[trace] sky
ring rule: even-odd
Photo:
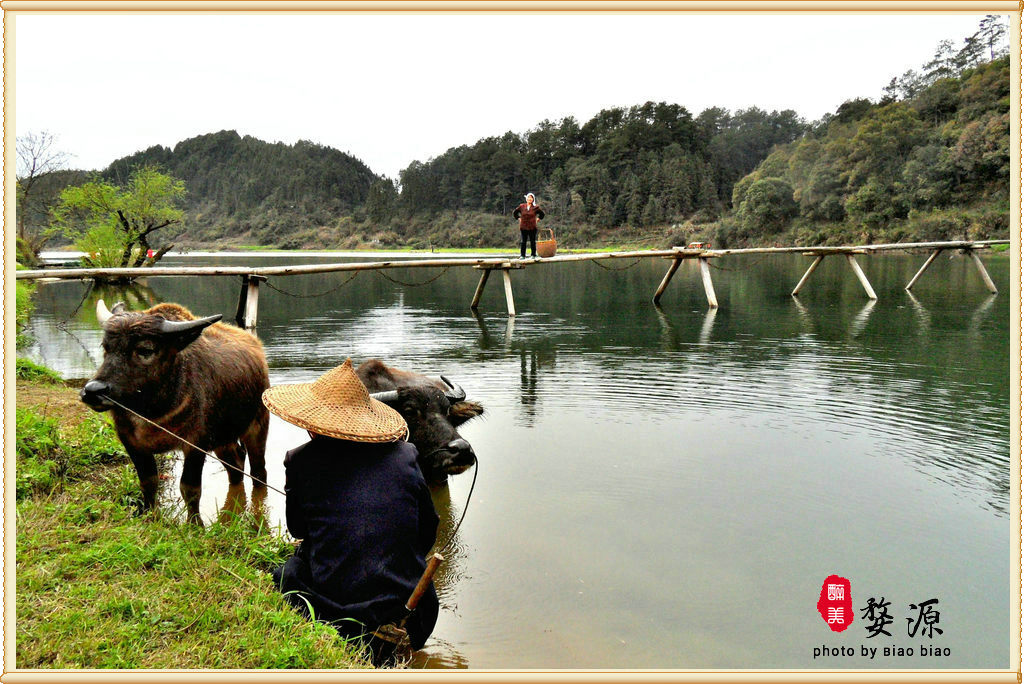
[[[71,168],[102,169],[116,159],[157,144],[171,147],[189,137],[229,129],[270,142],[307,140],[349,152],[378,173],[394,178],[413,160],[425,161],[451,148],[510,130],[522,134],[543,120],[574,116],[582,124],[602,109],[661,100],[683,105],[695,116],[708,107],[790,109],[812,121],[856,96],[877,99],[891,78],[928,61],[943,38],[959,44],[976,30],[982,14],[653,15],[544,14],[518,14],[72,15],[48,14],[15,16],[15,133],[46,131],[56,136],[56,146],[70,155]]]

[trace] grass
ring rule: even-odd
[[[294,550],[284,538],[270,533],[249,515],[236,516],[203,528],[177,522],[168,514],[139,515],[141,496],[136,475],[108,422],[79,403],[73,391],[43,372],[34,380],[20,379],[17,386],[16,480],[17,484],[16,666],[22,668],[369,668],[368,661],[330,627],[303,619],[277,592],[267,571],[284,561]]]
[[[56,372],[44,366],[37,364],[27,358],[18,358],[16,361],[16,376],[18,380],[23,380],[43,384],[64,384],[63,378]]]
[[[25,331],[29,319],[34,308],[32,297],[35,290],[35,284],[28,281],[16,281],[15,288],[15,296],[16,348],[22,348],[32,343],[32,338]],[[18,263],[18,269],[23,268]]]

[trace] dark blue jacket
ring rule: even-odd
[[[333,623],[342,633],[353,636],[404,616],[404,605],[425,569],[425,558],[435,541],[438,521],[427,486],[418,465],[416,448],[407,442],[368,444],[318,437],[286,454],[286,522],[291,535],[303,541],[296,553],[275,576],[287,600],[306,614],[305,602],[292,592],[298,592],[311,603],[317,619]],[[438,612],[438,600],[432,584],[407,626],[413,648],[420,649],[434,627]]]

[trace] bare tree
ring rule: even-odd
[[[31,264],[37,263],[39,252],[52,235],[47,229],[46,210],[36,186],[42,177],[64,168],[69,158],[68,154],[56,147],[56,136],[46,131],[38,133],[30,132],[16,139],[17,169],[17,229],[19,258]]]

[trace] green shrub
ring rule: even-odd
[[[29,281],[16,281],[16,345],[18,349],[26,346],[31,343],[32,339],[25,331],[28,322],[34,309],[34,304],[32,297],[35,290],[35,284]]]
[[[52,384],[63,384],[64,380],[57,372],[47,367],[37,364],[29,359],[23,357],[16,360],[16,376],[18,379],[33,382]]]

